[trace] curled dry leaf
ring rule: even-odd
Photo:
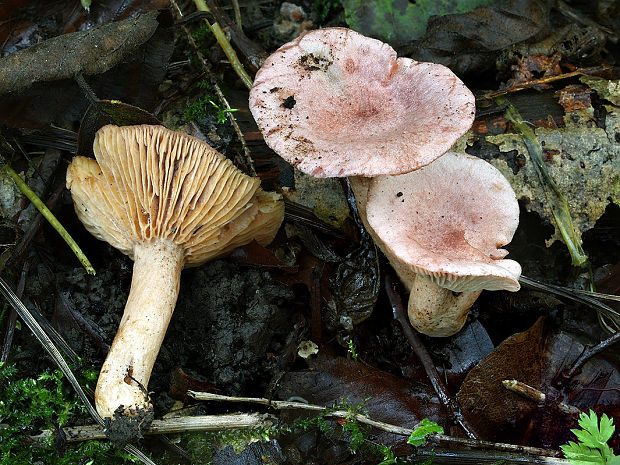
[[[58,120],[77,120],[87,108],[87,101],[74,80],[75,76],[82,75],[98,97],[121,100],[148,109],[154,107],[156,90],[166,72],[173,45],[170,15],[153,11],[148,13],[88,30],[58,36],[0,59],[0,121],[15,126],[30,126],[45,125]]]

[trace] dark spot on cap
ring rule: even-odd
[[[272,93],[276,92],[281,88],[277,87],[274,87],[270,89],[269,92]]]
[[[399,197],[403,196],[403,192],[399,192],[395,195],[398,197]]]
[[[290,95],[292,96],[287,97],[283,102],[283,106],[288,109],[292,109],[295,105],[296,103],[296,99],[295,101],[294,96]]]

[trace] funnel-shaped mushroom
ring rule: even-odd
[[[475,113],[474,96],[449,69],[439,64],[418,62],[408,58],[397,58],[396,53],[389,45],[344,28],[327,28],[310,32],[282,46],[268,58],[257,73],[250,95],[250,109],[268,145],[279,155],[302,171],[316,177],[369,176],[406,173],[428,164],[448,150],[471,126]]]
[[[199,139],[158,126],[134,126],[118,127],[109,125],[102,128],[96,134],[93,147],[96,161],[85,157],[75,157],[67,171],[67,185],[71,190],[78,217],[95,237],[108,243],[134,259],[134,267],[131,288],[119,329],[101,371],[95,394],[96,407],[102,417],[111,417],[117,412],[130,415],[151,409],[146,389],[154,363],[177,300],[181,270],[187,266],[197,266],[254,239],[265,245],[273,239],[283,218],[283,205],[278,195],[261,191],[259,180],[243,174],[226,158]]]
[[[517,291],[519,287],[520,264],[504,258],[508,252],[500,248],[509,243],[518,225],[519,209],[515,194],[508,182],[498,170],[484,160],[461,153],[447,153],[422,169],[400,176],[379,176],[357,187],[363,193],[358,196],[371,233],[411,292],[409,303],[409,317],[412,325],[422,333],[433,336],[448,336],[457,332],[465,322],[468,310],[483,289]]]

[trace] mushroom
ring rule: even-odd
[[[516,291],[520,288],[518,280],[522,267],[516,262],[505,258],[507,251],[500,248],[510,242],[518,225],[519,208],[516,196],[509,183],[498,170],[483,160],[466,154],[450,152],[419,170],[404,175],[375,177],[364,185],[359,199],[370,232],[411,293],[408,306],[409,320],[418,331],[431,336],[449,336],[459,331],[465,322],[469,309],[483,289]]]
[[[499,278],[482,285],[482,275],[472,279],[480,286],[474,291],[461,284],[450,284],[448,278],[434,278],[438,284],[445,282],[455,291],[461,286],[468,291],[455,296],[424,276],[434,276],[433,272],[423,273],[421,268],[416,271],[402,261],[374,230],[367,217],[367,198],[370,191],[375,192],[389,177],[380,175],[402,175],[402,181],[410,179],[403,174],[434,164],[470,127],[475,117],[475,100],[473,95],[449,69],[439,64],[417,62],[408,58],[397,58],[394,50],[388,45],[344,28],[328,28],[310,32],[282,46],[268,58],[257,74],[250,96],[250,109],[268,145],[278,154],[305,173],[319,177],[335,177],[348,176],[356,198],[361,219],[374,240],[386,255],[412,293],[410,298],[412,313],[436,312],[433,322],[422,326],[416,316],[414,325],[424,332],[444,335],[462,326],[469,308],[485,285],[492,287]],[[512,274],[506,272],[505,288],[518,289],[516,279],[521,271],[515,261],[503,260],[506,267],[511,268]],[[404,222],[385,214],[381,227]],[[442,203],[429,207],[428,213],[448,207],[447,196]],[[425,329],[434,325],[444,326],[451,322],[453,329]],[[518,205],[512,212],[518,221]],[[429,299],[436,307],[429,310]],[[374,216],[377,203],[372,201]]]
[[[201,140],[160,126],[141,125],[120,127],[108,125],[96,132],[93,147],[96,160],[79,156],[74,158],[67,171],[67,186],[71,191],[77,215],[91,234],[107,242],[134,260],[131,288],[118,331],[101,371],[95,393],[96,408],[102,417],[112,417],[117,413],[130,416],[140,415],[153,410],[146,389],[154,363],[177,300],[181,269],[202,264],[253,240],[265,245],[273,239],[283,219],[283,204],[277,194],[265,192],[259,187],[260,181],[241,172],[226,158]]]
[[[345,28],[327,28],[310,32],[284,45],[268,57],[256,75],[249,99],[251,111],[268,145],[283,158],[305,173],[318,177],[371,176],[406,173],[428,164],[448,150],[471,127],[475,114],[475,99],[470,90],[446,67],[438,64],[418,62],[408,58],[397,58],[395,51],[388,45]]]

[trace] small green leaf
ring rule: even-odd
[[[616,457],[612,449],[606,444],[613,434],[615,430],[612,420],[604,413],[600,420],[600,425],[597,415],[590,409],[589,414],[581,413],[578,422],[582,429],[573,429],[571,430],[580,442],[576,443],[571,441],[566,445],[560,446],[565,455],[570,461],[572,465],[620,465],[620,457]]]
[[[426,418],[420,422],[411,434],[407,442],[412,445],[419,446],[425,444],[426,440],[426,436],[434,433],[443,434],[444,432],[443,428],[436,423],[429,420]]]
[[[589,448],[582,444],[578,444],[571,441],[568,445],[564,445],[560,446],[565,456],[571,463],[571,465],[606,465],[603,458],[598,450]]]

